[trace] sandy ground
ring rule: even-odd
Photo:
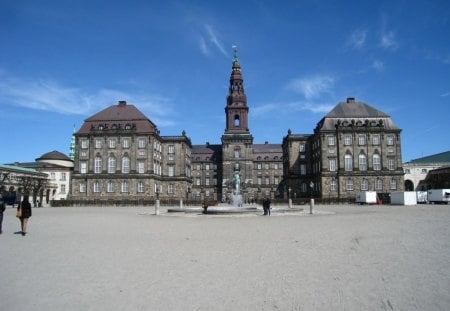
[[[194,214],[183,216],[170,214],[152,215],[154,207],[88,208],[48,208],[34,209],[29,224],[29,234],[24,237],[14,232],[19,231],[19,223],[12,208],[5,211],[4,232],[0,237],[0,310],[22,310],[450,310],[450,205],[401,207],[379,206],[316,206],[316,214],[275,214],[271,217],[263,217],[255,214],[223,216]]]

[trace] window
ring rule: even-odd
[[[335,136],[328,136],[328,145],[330,146],[334,146],[335,144]]]
[[[268,185],[270,184],[270,179],[271,178],[267,177],[265,179],[265,184]]]
[[[144,138],[139,138],[138,141],[138,148],[142,149],[143,147],[144,149],[146,144],[144,143],[146,142]]]
[[[169,194],[173,194],[174,192],[174,185],[173,184],[169,184],[168,187],[168,192]]]
[[[388,169],[391,170],[395,170],[395,159],[393,158],[388,158]]]
[[[98,193],[100,192],[100,188],[99,183],[98,181],[95,181],[93,185],[93,191],[94,193]]]
[[[66,179],[66,174],[67,173],[63,172],[62,171],[60,181],[65,181]]]
[[[116,139],[114,138],[110,138],[108,141],[108,145],[110,149],[112,149],[116,148]]]
[[[80,173],[84,174],[87,173],[87,162],[80,162]]]
[[[102,161],[101,157],[97,156],[96,158],[95,156],[94,165],[94,173],[101,173],[102,169]]]
[[[130,171],[130,160],[128,156],[124,156],[122,159],[122,173],[129,173]]]
[[[196,178],[195,181],[197,186],[200,186],[201,182],[200,178]]]
[[[352,145],[352,139],[351,135],[347,134],[344,137],[344,145],[348,146],[351,145]]]
[[[354,189],[354,184],[353,179],[349,178],[348,180],[347,178],[346,185],[346,190],[349,191],[353,191]]]
[[[257,169],[260,170],[262,169],[262,164],[261,163],[257,163]]]
[[[300,175],[306,175],[306,165],[304,164],[300,164]]]
[[[337,183],[336,179],[332,179],[330,183],[330,191],[334,191],[333,192],[337,191]]]
[[[81,148],[83,149],[87,149],[89,145],[89,141],[86,139],[82,139],[81,142]]]
[[[122,143],[122,148],[126,149],[130,147],[130,139],[128,138],[123,138]]]
[[[307,191],[307,187],[306,183],[302,183],[301,186],[301,192],[306,192]]]
[[[422,169],[421,172],[423,174],[427,174],[427,169]]]
[[[306,151],[306,147],[305,143],[301,143],[299,147],[299,152],[303,153],[304,152]]]
[[[375,190],[382,190],[383,188],[383,183],[381,179],[379,178],[378,177],[375,181]]]
[[[205,191],[205,196],[208,197],[210,196],[210,191],[208,190]]]
[[[139,180],[137,187],[138,194],[139,193],[144,193],[145,188],[144,187],[144,182],[140,181]]]
[[[361,190],[365,191],[368,190],[369,186],[368,181],[367,179],[363,178],[361,182]]]
[[[209,178],[205,178],[205,185],[208,186],[210,185],[210,179]]]
[[[100,139],[96,139],[95,142],[95,148],[98,149],[102,148],[102,140]]]
[[[56,179],[55,174],[55,172],[51,172],[50,174],[50,178],[51,180],[55,180]]]
[[[345,161],[344,165],[345,163],[345,171],[352,171],[353,169],[353,162],[352,155],[348,154],[346,154],[344,158]]]
[[[387,139],[387,145],[391,146],[394,145],[394,137],[392,135],[388,135],[386,139]]]
[[[337,158],[330,158],[329,161],[329,171],[335,171],[337,170],[336,159]]]
[[[269,163],[265,163],[264,165],[264,169],[267,170],[269,169]]]
[[[64,185],[61,185],[60,193],[63,194],[67,193],[66,192],[66,185],[62,184]]]
[[[168,160],[173,161],[175,157],[175,146],[173,145],[169,145],[168,148]]]
[[[205,164],[205,170],[210,170],[210,165],[209,164]]]
[[[393,190],[397,190],[397,183],[396,179],[392,178],[390,181],[390,189]]]
[[[366,143],[366,136],[364,135],[359,135],[358,138],[358,142],[360,146],[365,145]]]
[[[138,161],[138,165],[137,169],[138,173],[143,174],[141,173],[145,173],[145,162],[143,161]]]
[[[279,177],[276,177],[275,175],[274,180],[274,184],[277,185],[279,184]]]
[[[168,176],[170,176],[170,177],[174,176],[174,166],[172,165],[168,165]]]
[[[381,170],[381,162],[380,155],[378,154],[374,154],[373,157],[373,169],[376,170]]]
[[[257,179],[257,183],[258,185],[262,185],[262,177],[258,177]]]
[[[376,134],[375,133],[372,137],[372,144],[375,145],[379,145],[380,143],[380,135]]]
[[[359,170],[362,171],[366,171],[367,169],[367,158],[365,154],[360,154],[359,157]]]
[[[405,174],[410,174],[410,169],[405,169]]]
[[[278,168],[278,163],[274,163],[273,167],[276,171]]]
[[[127,193],[129,191],[128,182],[126,181],[122,181],[121,186],[121,192],[123,193]]]
[[[81,182],[79,185],[79,189],[80,193],[85,193],[86,191],[86,184],[85,182]]]
[[[107,183],[107,192],[110,193],[114,192],[115,191],[114,188],[115,188],[114,186],[114,182],[110,181]]]
[[[115,173],[116,169],[116,158],[111,156],[111,157],[108,158],[108,173]]]
[[[235,158],[239,158],[240,156],[240,149],[239,148],[235,148],[234,151],[234,156]]]

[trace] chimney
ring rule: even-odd
[[[124,100],[122,100],[118,102],[118,106],[121,107],[127,106],[126,105],[127,102]]]
[[[347,103],[354,103],[355,102],[355,98],[353,97],[348,97],[347,99]]]

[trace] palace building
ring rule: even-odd
[[[239,181],[243,203],[261,199],[266,196],[276,199],[306,199],[312,196],[319,199],[338,201],[354,200],[357,191],[376,191],[380,193],[404,190],[401,154],[400,130],[388,115],[364,103],[351,98],[339,104],[318,122],[313,134],[296,134],[289,131],[279,144],[254,144],[249,123],[249,110],[240,63],[235,51],[231,72],[225,110],[226,121],[220,144],[193,145],[184,131],[179,136],[162,136],[155,124],[134,106],[122,101],[101,111],[85,120],[82,126],[75,134],[75,150],[70,199],[77,201],[90,200],[99,201],[142,201],[158,198],[168,201],[182,199],[200,202],[206,200],[229,201],[233,191],[235,180]]]

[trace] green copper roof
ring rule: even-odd
[[[448,152],[444,152],[428,156],[416,159],[411,160],[409,163],[450,163],[450,151],[446,151]]]

